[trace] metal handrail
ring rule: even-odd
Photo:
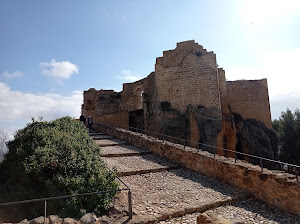
[[[166,142],[166,138],[173,139],[173,143],[171,140],[170,142],[174,144],[178,144],[180,143],[175,143],[174,139],[175,140],[183,141],[184,148],[185,150],[186,144],[184,143],[188,142],[196,145],[197,150],[199,150],[199,145],[202,146],[209,147],[214,149],[213,153],[215,159],[216,151],[218,149],[223,151],[223,153],[226,152],[230,152],[234,153],[234,163],[236,163],[237,159],[237,155],[239,155],[248,156],[252,158],[259,159],[260,162],[261,172],[263,172],[263,161],[266,161],[276,163],[285,166],[291,167],[296,169],[295,172],[297,182],[299,181],[298,178],[298,169],[300,169],[299,165],[292,164],[280,161],[254,155],[236,151],[219,147],[193,141],[163,134],[133,127],[127,126],[128,130],[132,132],[144,134],[147,136],[151,136],[152,133],[152,137],[159,139],[157,136],[160,136],[161,140]],[[104,126],[109,127],[108,125],[101,123],[97,123]]]
[[[68,195],[62,196],[58,196],[43,198],[34,199],[18,201],[2,203],[0,203],[0,207],[3,206],[15,205],[28,203],[39,202],[44,201],[44,223],[46,224],[47,210],[47,201],[62,199],[66,199],[68,198],[84,196],[98,194],[105,194],[115,192],[120,192],[126,190],[128,191],[128,210],[129,219],[132,219],[132,199],[131,190],[128,185],[117,176],[112,170],[107,167],[106,167],[109,171],[115,175],[116,177],[126,188],[123,188],[114,190],[102,191],[90,192],[78,194]]]

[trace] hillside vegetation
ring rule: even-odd
[[[30,123],[23,129],[18,131],[14,140],[8,143],[9,150],[4,159],[0,165],[0,202],[6,202],[54,196],[68,195],[89,192],[112,190],[119,188],[115,178],[111,172],[107,170],[105,164],[100,157],[100,149],[89,136],[87,130],[83,124],[69,117],[65,117],[50,122],[38,121],[34,121]],[[57,214],[62,217],[70,216],[75,217],[81,216],[87,212],[93,212],[99,215],[103,213],[108,207],[111,200],[115,193],[110,194],[71,198],[71,199],[48,201],[48,214]],[[28,219],[43,215],[44,207],[44,203],[40,202],[16,206],[0,207],[0,217],[4,219],[10,219],[12,218],[20,220],[24,218]]]

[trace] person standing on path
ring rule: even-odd
[[[86,125],[86,117],[82,114],[80,117],[80,121],[83,122],[84,125]]]
[[[89,116],[88,121],[88,125],[89,131],[93,131],[92,130],[93,121],[91,116]]]

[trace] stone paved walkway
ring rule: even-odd
[[[101,139],[99,140],[95,140],[95,143],[101,147],[108,146],[115,146],[124,145],[128,143],[122,140],[116,139]],[[104,149],[103,147],[102,149]]]
[[[179,165],[153,154],[146,150],[132,146],[121,140],[115,139],[107,135],[99,134],[94,137],[97,144],[101,146],[101,155],[110,168],[115,167],[117,168],[123,181],[131,188],[133,201],[133,211],[134,215],[132,220],[128,221],[126,216],[112,223],[159,223],[163,224],[196,223],[197,216],[204,211],[208,214],[218,218],[235,219],[243,220],[246,223],[300,223],[300,217],[291,214],[279,211],[273,207],[254,199],[246,200],[249,195],[243,191],[198,173],[178,166]],[[127,211],[127,194],[124,192],[119,194],[116,204],[120,205]]]
[[[117,168],[119,172],[119,176],[125,176],[137,174],[141,174],[161,171],[179,167],[179,165],[158,156],[152,154],[135,156],[130,156],[125,152],[126,157],[121,157],[119,153],[117,157],[108,157],[110,158],[104,157],[103,159],[107,164],[110,169],[114,167],[116,167]]]

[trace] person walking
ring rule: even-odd
[[[91,116],[89,116],[88,121],[88,125],[89,131],[93,131],[92,130],[93,121]]]

